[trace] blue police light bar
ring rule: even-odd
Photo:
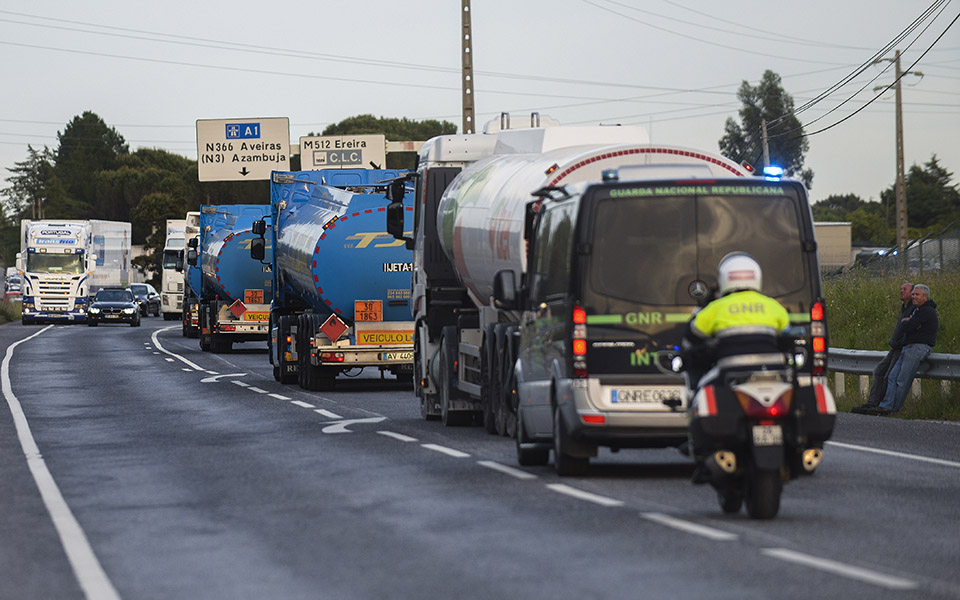
[[[766,177],[771,178],[781,178],[784,172],[783,168],[775,165],[771,165],[763,167],[763,173]]]

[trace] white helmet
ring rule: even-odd
[[[719,291],[722,296],[731,292],[741,290],[749,290],[760,291],[762,283],[762,273],[759,265],[754,258],[744,252],[732,252],[722,258],[718,267],[718,275]]]

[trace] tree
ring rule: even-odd
[[[399,119],[378,117],[368,114],[363,114],[345,119],[340,122],[327,126],[323,131],[322,135],[348,135],[381,134],[385,136],[388,141],[424,141],[436,136],[453,134],[457,133],[457,125],[450,122],[433,120],[417,121],[406,118]],[[387,158],[387,163],[384,167],[394,169],[405,168],[410,169],[415,168],[416,156],[412,153],[391,153]]]
[[[951,185],[953,174],[941,166],[935,154],[921,167],[915,164],[911,166],[905,180],[908,224],[911,228],[918,228],[923,233],[936,233],[952,221],[957,221],[960,225],[960,192],[955,184]],[[890,207],[896,207],[894,185],[881,192],[881,200]],[[891,209],[891,220],[895,213]]]
[[[72,119],[58,135],[59,146],[56,151],[56,168],[57,174],[65,184],[70,199],[62,205],[51,198],[50,216],[55,215],[60,218],[91,218],[96,202],[94,180],[98,172],[117,168],[120,156],[128,153],[128,148],[124,139],[115,129],[111,128],[95,113],[88,111]]]
[[[49,148],[45,147],[41,150],[37,150],[28,144],[28,158],[24,161],[15,163],[14,168],[7,168],[13,175],[5,180],[12,185],[0,191],[2,195],[3,210],[5,214],[11,217],[19,217],[25,214],[35,219],[39,216],[42,201],[45,197],[46,185],[53,175],[53,163],[54,157]]]
[[[812,209],[814,220],[818,222],[838,222],[849,221],[849,214],[856,210],[866,203],[858,196],[854,194],[847,194],[845,195],[832,195],[813,204]]]
[[[768,144],[771,163],[782,167],[787,175],[802,180],[808,189],[812,188],[813,171],[804,167],[805,154],[810,146],[803,134],[802,125],[793,113],[794,105],[792,97],[782,88],[780,76],[771,70],[766,70],[757,86],[752,86],[744,80],[736,94],[743,105],[739,112],[741,123],[736,123],[731,117],[726,120],[724,136],[718,142],[723,155],[737,162],[747,161],[759,174],[763,166],[762,120],[767,122]]]

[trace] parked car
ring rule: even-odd
[[[5,301],[10,302],[22,302],[22,295],[21,286],[18,284],[8,284],[5,292],[3,297]]]
[[[129,289],[119,288],[103,288],[97,292],[88,310],[87,323],[91,327],[96,326],[101,322],[108,323],[112,322],[127,323],[134,327],[140,326],[141,322],[140,308],[134,295]]]
[[[139,306],[141,315],[146,316],[150,315],[159,316],[161,307],[161,297],[154,287],[150,284],[146,283],[140,284],[130,284],[127,289],[131,291],[135,296]]]

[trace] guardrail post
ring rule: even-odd
[[[915,400],[921,398],[921,379],[915,377],[912,383],[911,390],[911,397]]]
[[[841,372],[835,372],[835,395],[839,397],[843,396],[845,392],[845,374]]]
[[[945,380],[941,380],[941,389],[944,394],[949,394],[951,386],[951,381],[949,380],[943,379]]]
[[[868,397],[870,389],[870,377],[866,375],[859,375],[859,387],[860,395],[864,398]]]

